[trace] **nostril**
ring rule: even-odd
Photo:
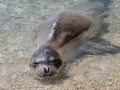
[[[50,74],[50,68],[44,68],[44,73],[48,74],[49,72]]]

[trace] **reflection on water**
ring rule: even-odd
[[[63,10],[65,8],[74,7],[78,8],[79,3],[85,2],[87,1],[77,0],[45,0],[47,1],[41,0],[1,0],[0,3],[0,82],[0,89],[10,90],[16,90],[20,89],[29,90],[43,89],[47,90],[52,88],[54,90],[68,89],[88,90],[94,88],[94,89],[111,90],[109,89],[115,90],[113,89],[119,90],[120,86],[120,68],[119,70],[120,64],[120,54],[95,55],[87,55],[77,60],[69,63],[65,62],[65,66],[61,75],[62,77],[62,74],[67,73],[68,77],[64,80],[60,78],[52,81],[44,82],[46,84],[40,84],[41,82],[35,79],[33,78],[35,78],[28,65],[31,54],[35,51],[36,47],[35,40],[36,36],[36,32],[34,30],[38,27],[39,23],[43,21],[44,19],[57,11]],[[110,42],[109,46],[110,45],[120,46],[120,29],[119,31],[120,25],[119,26],[120,20],[120,0],[117,0],[112,2],[109,6],[110,12],[109,11],[109,16],[104,19],[105,22],[109,23],[108,30],[109,28],[109,32],[102,34],[101,38],[105,39],[105,41]],[[74,45],[69,44],[65,46],[65,52],[70,52],[70,53],[66,55],[71,56],[75,53],[71,52],[70,51],[70,47],[72,52],[73,48]],[[52,84],[48,83],[50,82],[54,83]],[[99,44],[100,42],[96,43]],[[58,83],[61,82],[63,83]]]

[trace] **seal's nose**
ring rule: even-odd
[[[49,67],[45,67],[44,70],[45,75],[46,74],[50,74],[51,72],[50,73],[50,68]]]

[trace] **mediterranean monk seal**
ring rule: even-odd
[[[101,10],[102,11],[105,6],[106,6],[104,2],[109,0],[98,0],[94,1],[95,0],[88,0],[93,3],[91,6],[93,7],[89,9],[89,6],[87,11],[85,8],[83,11],[77,11],[69,10],[63,11],[57,14],[51,18],[47,20],[42,23],[41,24],[38,30],[40,33],[38,31],[38,41],[40,37],[41,38],[39,42],[38,43],[40,44],[38,49],[37,50],[33,55],[30,62],[30,67],[32,67],[37,75],[38,76],[41,78],[51,77],[52,76],[56,75],[59,71],[62,65],[63,61],[60,54],[59,54],[58,50],[74,38],[80,35],[86,31],[91,30],[92,25],[96,26],[95,25],[95,22],[100,19],[98,14],[103,14],[104,12],[103,10],[103,12],[97,11],[101,9],[97,9],[95,8],[97,7],[102,8]],[[92,1],[99,3],[98,5],[97,5],[94,3]],[[95,14],[97,18],[96,21],[94,20],[95,18]],[[94,10],[93,11],[93,13],[90,12],[92,11],[89,10]],[[95,13],[97,12],[99,12],[99,13]],[[96,12],[94,11],[96,10]],[[91,18],[92,16],[92,20]]]
[[[50,35],[48,35],[48,41],[47,41],[41,46],[39,48],[33,55],[31,61],[30,66],[35,69],[35,73],[39,76],[41,77],[52,76],[58,73],[60,66],[61,68],[62,62],[61,57],[58,53],[57,50],[62,47],[68,42],[72,39],[76,37],[81,33],[85,31],[90,27],[91,23],[91,21],[79,13],[74,11],[64,11],[60,13],[56,16],[57,18],[58,19],[54,19],[51,24],[51,22],[47,22],[44,24],[47,24],[42,26],[43,29],[45,25],[45,28],[45,29],[50,30]],[[49,25],[51,26],[46,26]],[[47,27],[49,28],[46,28]],[[47,36],[46,37],[47,39]]]

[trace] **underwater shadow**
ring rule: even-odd
[[[82,56],[87,55],[85,54],[92,55],[100,55],[115,54],[120,53],[120,46],[118,46],[111,44],[112,43],[104,39],[100,38],[93,38],[83,43],[78,45],[77,47],[76,45],[77,51],[77,52],[80,54],[76,57],[79,58]]]

